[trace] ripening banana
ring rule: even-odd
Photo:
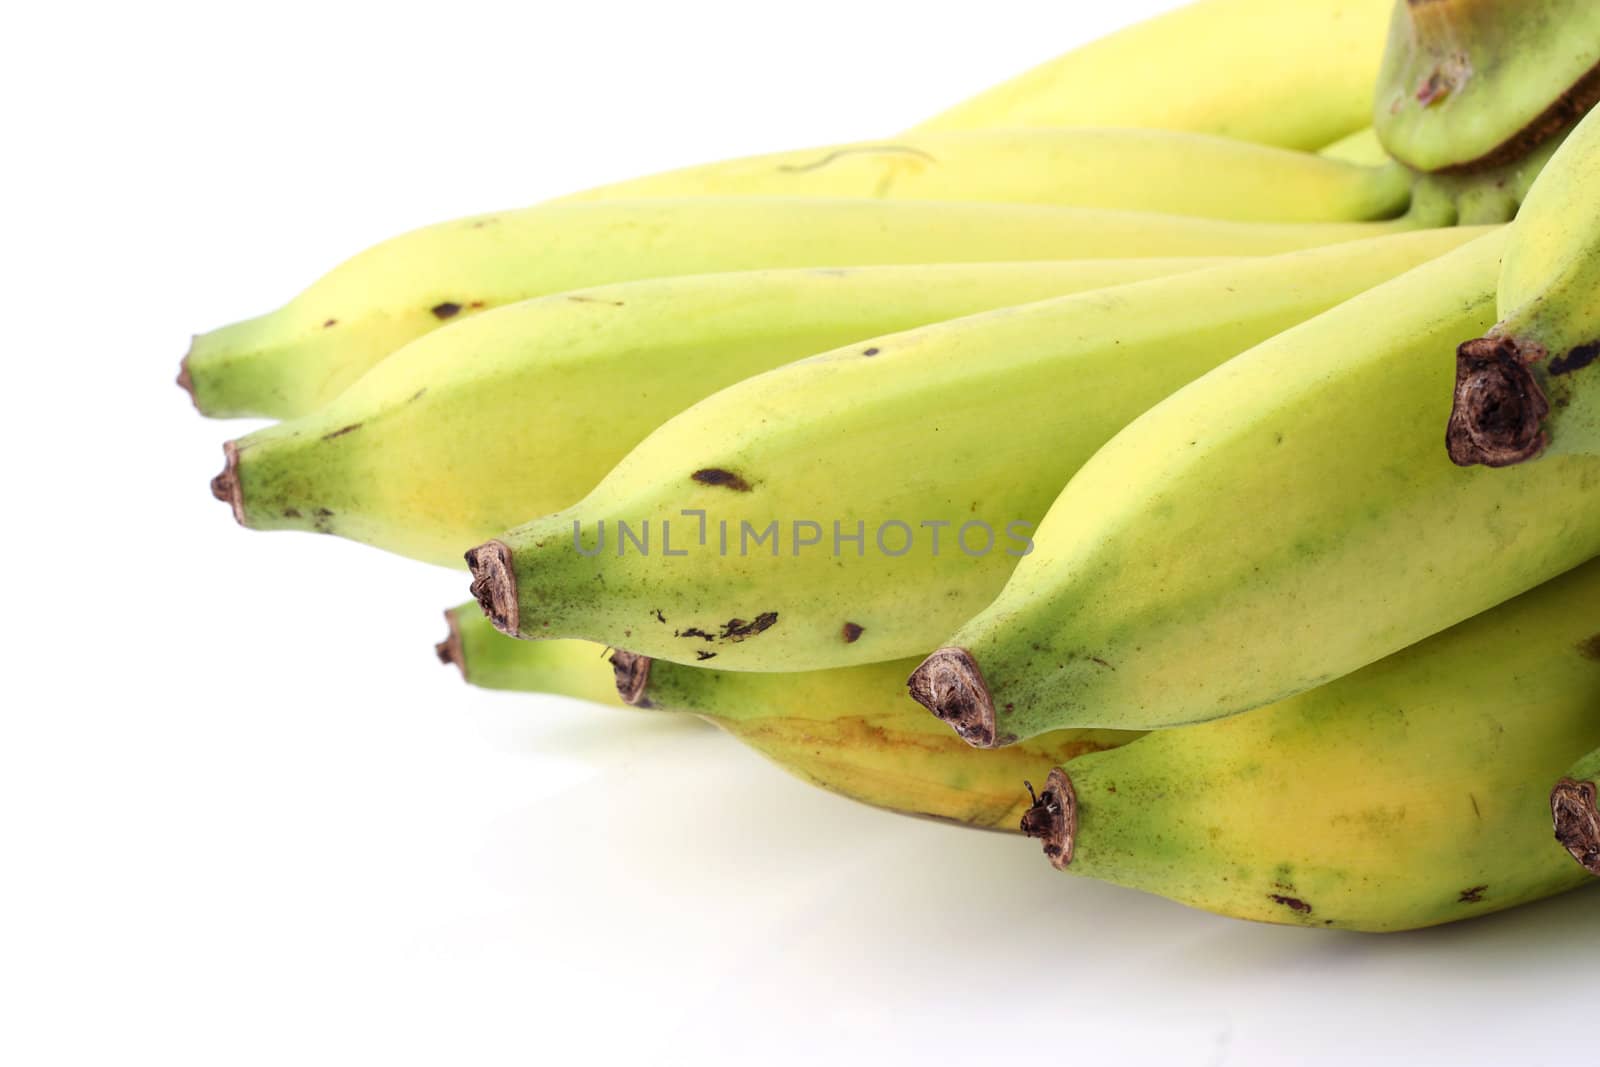
[[[469,553],[479,600],[501,629],[528,637],[582,637],[659,658],[739,670],[807,670],[915,656],[994,597],[1027,547],[1027,534],[1073,471],[1125,423],[1185,382],[1283,329],[1468,240],[1474,231],[1449,228],[1258,259],[986,313],[858,343],[747,379],[699,402],[646,437],[582,502],[513,530]]]
[[[921,130],[1049,126],[1152,127],[1200,132],[1299,149],[1317,149],[1371,122],[1373,88],[1383,52],[1391,0],[1201,0],[1079,48],[986,91],[921,124]]]
[[[1136,419],[1087,463],[1056,500],[1003,592],[918,668],[911,681],[912,694],[975,745],[990,747],[1062,727],[1156,728],[1226,717],[1293,695],[1362,667],[1572,568],[1600,552],[1600,457],[1560,457],[1508,471],[1462,470],[1438,449],[1454,342],[1492,324],[1495,282],[1507,236],[1503,228],[1283,333],[1195,381]]]
[[[1324,158],[1352,164],[1363,167],[1376,168],[1392,162],[1371,126],[1367,126],[1322,148],[1317,154]]]
[[[1412,175],[1384,157],[1374,167],[1216,136],[1163,130],[1098,128],[1052,128],[908,134],[887,140],[828,146],[717,162],[605,185],[565,199],[578,200],[719,196],[856,197],[952,201],[977,200],[1162,212],[1199,217],[1268,222],[1358,221],[1395,217],[1407,209]]]
[[[1076,757],[1126,743],[1139,735],[1115,731],[1061,731],[999,753],[976,753],[903,698],[903,679],[911,664],[905,661],[793,674],[728,672],[657,661],[582,641],[515,641],[495,632],[472,603],[450,611],[451,635],[440,647],[471,684],[593,698],[590,692],[603,685],[632,705],[702,716],[799,778],[830,791],[881,808],[1015,833],[1028,800],[1020,793],[1023,780]]]
[[[497,305],[591,286],[662,276],[777,268],[1019,260],[1269,254],[1412,229],[1438,221],[1419,213],[1381,223],[1249,223],[1053,206],[849,199],[699,198],[558,203],[446,222],[392,238],[345,262],[277,311],[195,337],[178,378],[203,414],[293,417],[325,404],[390,352],[432,330]]]
[[[1550,792],[1550,805],[1557,840],[1580,865],[1591,874],[1600,877],[1600,806],[1597,802],[1597,791],[1600,787],[1600,747],[1575,764]],[[1596,633],[1580,646],[1592,660],[1600,660],[1600,633]]]
[[[318,411],[259,430],[226,446],[227,467],[212,485],[245,527],[331,532],[424,560],[460,567],[464,550],[521,522],[574,504],[656,426],[708,394],[767,369],[862,338],[1004,306],[1216,265],[1218,259],[1129,259],[763,271],[653,279],[556,295],[502,307],[427,335],[401,348]]]
[[[448,627],[447,637],[434,646],[440,663],[457,666],[466,682],[485,689],[532,692],[558,695],[614,707],[630,707],[619,695],[608,649],[603,646],[576,640],[514,641],[495,631],[483,618],[475,602],[444,612]]]
[[[1497,322],[1486,335],[1459,345],[1453,407],[1447,423],[1446,444],[1450,458],[1461,465],[1512,466],[1536,457],[1580,453],[1600,457],[1600,111],[1592,111],[1561,144],[1534,182],[1512,227],[1497,291]]]
[[[1324,687],[1222,722],[1151,733],[1116,751],[1092,754],[1053,772],[1023,824],[1057,868],[1154,893],[1227,916],[1294,925],[1376,931],[1418,928],[1486,914],[1582,885],[1586,875],[1550,844],[1549,781],[1600,738],[1600,661],[1580,648],[1600,627],[1600,562],[1596,560],[1480,616]]]

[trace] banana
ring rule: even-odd
[[[295,417],[326,403],[393,350],[436,328],[497,305],[597,285],[644,278],[755,269],[1020,260],[1270,254],[1417,228],[1435,220],[1415,214],[1382,223],[1244,223],[1163,215],[1035,205],[834,199],[696,198],[552,204],[442,223],[393,238],[346,261],[278,311],[196,337],[178,376],[202,414]]]
[[[1429,640],[1319,689],[1222,722],[1149,734],[1118,750],[1088,755],[1050,773],[1044,791],[1024,819],[1023,830],[1041,838],[1055,867],[1154,893],[1224,915],[1283,924],[1379,931],[1412,929],[1477,916],[1573,888],[1587,876],[1548,844],[1547,786],[1553,775],[1600,741],[1600,662],[1579,647],[1600,625],[1600,567],[1598,560]]]
[[[1551,791],[1550,801],[1556,839],[1583,868],[1591,874],[1600,877],[1600,806],[1597,802],[1597,785],[1600,781],[1600,747],[1574,765]],[[1596,634],[1580,646],[1593,659],[1600,660],[1600,634]]]
[[[1411,173],[1383,157],[1375,167],[1214,136],[1163,130],[1086,128],[1001,130],[911,134],[887,140],[821,147],[712,163],[603,186],[566,199],[581,200],[709,196],[855,197],[953,201],[976,200],[1151,211],[1210,218],[1272,222],[1354,221],[1387,218],[1403,213],[1408,205]]]
[[[633,706],[700,715],[795,776],[834,793],[884,809],[946,820],[975,827],[1015,832],[1028,801],[1018,793],[1021,781],[1054,765],[1131,741],[1139,735],[1114,731],[1061,731],[999,753],[976,753],[903,698],[903,677],[912,664],[905,661],[785,675],[722,671],[678,665],[618,651],[581,641],[514,641],[496,632],[471,603],[447,613],[453,629],[444,646],[470,683],[584,697],[601,684],[611,689],[610,703],[622,699]]]
[[[995,87],[921,124],[917,129],[934,131],[1004,127],[1065,126],[1151,127],[1200,132],[1299,149],[1317,149],[1371,122],[1372,88],[1380,67],[1391,0],[1202,0],[1074,50]]]
[[[1216,265],[1219,259],[1128,260],[993,264],[925,265],[754,272],[645,280],[547,297],[507,306],[424,336],[397,351],[319,411],[254,432],[225,447],[228,465],[212,486],[246,527],[332,532],[419,559],[460,567],[463,550],[525,520],[575,504],[654,427],[713,391],[775,366],[862,338],[1013,304]]]
[[[1389,155],[1421,171],[1462,173],[1493,168],[1515,161],[1600,101],[1600,7],[1591,0],[1407,0],[1395,4],[1377,90],[1373,124]]]
[[[1185,382],[1269,336],[1471,238],[1472,230],[1437,230],[1254,260],[969,317],[851,345],[747,379],[700,402],[654,431],[578,504],[513,530],[469,553],[475,593],[501,629],[529,637],[578,637],[602,641],[653,657],[735,670],[809,670],[915,656],[994,597],[1027,545],[1027,534],[1073,471],[1126,422]]]
[[[1555,152],[1536,178],[1514,223],[1499,280],[1496,324],[1486,335],[1459,345],[1453,403],[1446,430],[1447,453],[1457,464],[1499,467],[1522,463],[1537,456],[1582,453],[1600,456],[1600,112],[1590,112]]]
[[[447,637],[434,646],[440,663],[457,666],[466,682],[480,688],[553,694],[614,707],[631,707],[620,697],[606,648],[583,641],[511,641],[484,622],[475,602],[444,612],[448,627]]]
[[[977,746],[995,745],[1063,727],[1156,728],[1225,717],[1293,695],[1361,667],[1600,555],[1600,458],[1563,457],[1505,472],[1461,470],[1440,454],[1437,441],[1453,344],[1492,323],[1495,280],[1507,236],[1504,227],[1274,338],[1187,386],[1135,420],[1087,463],[1056,500],[1003,592],[918,668],[910,682],[913,695]]]
[[[1371,168],[1380,167],[1392,162],[1371,126],[1367,126],[1320,149],[1318,153],[1323,158]]]

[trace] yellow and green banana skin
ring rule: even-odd
[[[516,641],[495,631],[472,602],[452,610],[452,641],[461,653],[453,658],[470,684],[581,697],[603,703],[619,703],[617,678],[627,679],[633,706],[701,715],[795,776],[837,794],[884,809],[956,822],[979,828],[1014,832],[1028,802],[1021,783],[1079,755],[1125,744],[1139,735],[1115,731],[1061,731],[999,753],[976,753],[903,698],[903,678],[913,664],[903,661],[824,671],[776,674],[719,671],[619,655],[616,669],[606,646],[580,641]],[[601,686],[610,691],[605,699],[592,694]]]
[[[1079,128],[1001,130],[908,134],[886,140],[827,146],[712,163],[598,187],[566,199],[585,200],[707,196],[852,197],[953,201],[974,200],[1148,211],[1242,221],[1287,222],[1376,220],[1402,214],[1408,205],[1411,174],[1387,159],[1372,167],[1220,137],[1164,130]]]
[[[1374,105],[1374,127],[1390,155],[1421,171],[1476,170],[1502,165],[1527,152],[1594,103],[1600,66],[1600,7],[1591,0],[1405,0],[1395,3]]]
[[[408,233],[369,249],[336,268],[278,311],[196,337],[180,375],[203,414],[296,417],[325,404],[385,356],[430,331],[498,305],[598,285],[655,277],[761,269],[929,263],[1269,254],[1415,228],[1429,220],[1408,217],[1387,222],[1267,224],[1039,205],[749,197],[558,203],[452,221]]]
[[[428,334],[397,351],[319,411],[259,430],[233,443],[230,501],[246,527],[331,532],[421,560],[459,567],[466,548],[527,520],[574,504],[656,426],[716,390],[784,363],[867,337],[995,308],[1216,265],[1217,259],[1126,260],[930,265],[749,272],[646,280],[568,293],[510,305]]]
[[[1373,86],[1381,62],[1391,0],[1202,0],[1091,43],[1037,67],[922,123],[919,130],[1049,126],[1150,127],[1200,132],[1299,149],[1316,149],[1370,123]]]
[[[1076,832],[1045,844],[1065,870],[1151,892],[1209,911],[1245,919],[1310,927],[1378,931],[1408,930],[1486,914],[1582,885],[1589,876],[1550,842],[1549,784],[1575,757],[1600,742],[1600,661],[1581,648],[1600,628],[1600,562],[1591,563],[1440,635],[1321,688],[1225,721],[1150,734],[1116,751],[1088,755],[1064,768],[1075,799]],[[1061,778],[1053,774],[1043,800],[1061,807]]]
[[[444,612],[448,627],[448,636],[434,647],[440,662],[458,667],[467,683],[485,689],[553,694],[607,706],[630,707],[619,696],[607,648],[582,641],[513,641],[490,627],[474,602]]]
[[[1582,869],[1600,878],[1600,747],[1577,762],[1555,786],[1550,793],[1550,807],[1556,840]],[[1580,646],[1580,650],[1593,659],[1600,661],[1600,631]]]
[[[921,682],[940,681],[948,695],[928,702],[984,745],[1064,727],[1156,728],[1226,717],[1293,695],[1369,664],[1600,554],[1600,469],[1600,458],[1563,457],[1506,471],[1465,470],[1452,465],[1439,446],[1455,342],[1493,323],[1495,285],[1506,234],[1499,230],[1276,337],[1189,385],[1133,422],[1080,471],[1055,502],[1003,593],[932,657]]]
[[[577,505],[519,527],[477,553],[479,579],[509,555],[514,582],[480,581],[478,590],[506,628],[529,637],[582,637],[663,659],[733,670],[809,670],[902,658],[925,650],[996,595],[1026,545],[1026,535],[1076,468],[1128,421],[1187,381],[1275,333],[1471,238],[1469,230],[1437,230],[1270,259],[1259,259],[1003,310],[862,342],[748,379],[705,399],[653,432]],[[621,538],[620,525],[653,538],[649,552]]]
[[[1535,458],[1577,454],[1600,456],[1600,112],[1591,111],[1557,148],[1532,185],[1512,228],[1497,292],[1497,323],[1485,337],[1464,343],[1459,350],[1454,401],[1447,432],[1448,453],[1459,463],[1509,467]]]

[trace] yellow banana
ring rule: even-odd
[[[1600,747],[1571,768],[1552,790],[1550,797],[1551,809],[1557,840],[1584,869],[1595,876],[1600,876],[1600,804],[1596,804],[1600,780]],[[1600,660],[1600,633],[1596,633],[1578,646],[1592,659]]]
[[[1539,456],[1581,453],[1600,456],[1600,112],[1590,112],[1552,155],[1535,180],[1512,227],[1497,291],[1497,323],[1486,335],[1459,345],[1453,405],[1447,424],[1446,443],[1450,458],[1461,465],[1511,466]]]
[[[991,599],[1026,548],[1027,533],[1073,471],[1126,422],[1179,386],[1255,343],[1469,239],[1471,230],[1435,230],[1224,266],[992,312],[855,344],[759,375],[708,397],[654,431],[578,504],[513,530],[469,554],[480,602],[503,629],[529,637],[583,637],[659,658],[739,670],[808,670],[917,655]]]
[[[1549,844],[1548,782],[1578,755],[1600,743],[1600,661],[1579,647],[1600,627],[1600,562],[1593,562],[1468,622],[1317,690],[1220,722],[1150,734],[1116,751],[1092,754],[1054,772],[1024,823],[1058,868],[1167,896],[1192,906],[1241,918],[1295,925],[1377,931],[1412,929],[1480,915],[1573,888],[1587,876]]]
[[[464,549],[530,518],[575,504],[654,427],[713,391],[775,366],[856,340],[975,312],[1215,265],[1216,259],[1133,259],[746,272],[637,281],[521,302],[455,324],[407,344],[318,411],[249,434],[226,448],[228,466],[212,485],[245,526],[260,529],[299,529],[338,534],[420,559],[460,567]]]
[[[1211,218],[1272,222],[1354,221],[1393,217],[1406,211],[1411,173],[1380,155],[1376,167],[1209,135],[1146,129],[1079,128],[1002,130],[909,134],[886,140],[823,147],[718,162],[606,185],[566,199],[581,200],[706,196],[859,197],[950,201],[977,200],[1152,211]]]
[[[1318,154],[1324,158],[1370,168],[1380,167],[1392,162],[1383,147],[1372,127],[1367,126],[1322,148]]]
[[[387,354],[433,329],[498,305],[600,284],[675,275],[776,268],[1019,260],[1268,254],[1416,228],[1435,220],[1415,215],[1382,223],[1249,223],[1038,205],[830,199],[698,198],[551,204],[437,224],[384,242],[340,265],[278,311],[196,337],[178,378],[204,414],[288,417],[308,412],[330,400]]]
[[[1000,127],[1077,126],[1151,127],[1200,132],[1299,149],[1316,149],[1371,123],[1374,85],[1383,55],[1392,0],[1201,0],[1079,48],[982,93],[921,124],[917,129],[935,131]]]
[[[1361,667],[1600,555],[1600,457],[1562,457],[1506,472],[1461,470],[1437,448],[1455,338],[1481,331],[1493,321],[1494,286],[1507,235],[1502,228],[1272,339],[1189,385],[1142,415],[1087,463],[1056,500],[1002,594],[925,662],[912,678],[912,694],[976,745],[994,745],[1062,727],[1155,728],[1225,717],[1295,694]]]
[[[904,661],[794,674],[727,672],[656,661],[581,641],[514,641],[494,631],[472,603],[450,611],[451,635],[441,647],[472,684],[594,698],[590,693],[604,685],[615,703],[622,692],[630,705],[701,715],[794,775],[824,789],[881,808],[1014,833],[1028,801],[1021,791],[1023,779],[1081,755],[1126,743],[1139,735],[1113,731],[1061,731],[1000,753],[976,753],[903,698],[903,679],[911,664]]]

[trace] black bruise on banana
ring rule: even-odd
[[[709,642],[721,641],[735,643],[756,636],[775,625],[778,620],[778,613],[770,611],[759,614],[753,621],[736,618],[731,619],[721,625],[721,634],[714,635],[696,626],[674,631],[674,637],[685,638],[696,638]],[[709,656],[699,656],[703,659]]]
[[[1554,358],[1549,365],[1549,375],[1559,376],[1579,370],[1593,363],[1600,358],[1600,339],[1574,347],[1565,356]]]
[[[1485,885],[1479,885],[1462,890],[1458,897],[1458,903],[1465,903],[1470,904],[1483,902],[1484,896],[1489,887]]]
[[[841,636],[846,643],[855,643],[860,637],[865,629],[857,623],[846,621],[841,629]]]
[[[691,476],[692,480],[703,485],[727,488],[737,492],[749,492],[753,488],[746,480],[734,472],[719,468],[703,468],[693,472]]]
[[[1269,899],[1301,915],[1311,915],[1313,908],[1310,904],[1298,898],[1277,894],[1269,894]]]
[[[463,309],[459,303],[446,301],[438,304],[429,309],[438,320],[447,320],[458,314]]]
[[[336,430],[323,435],[321,440],[325,441],[332,440],[358,430],[362,427],[363,423],[359,422],[347,425]]]
[[[1600,632],[1578,643],[1576,647],[1580,655],[1591,660],[1600,661]]]

